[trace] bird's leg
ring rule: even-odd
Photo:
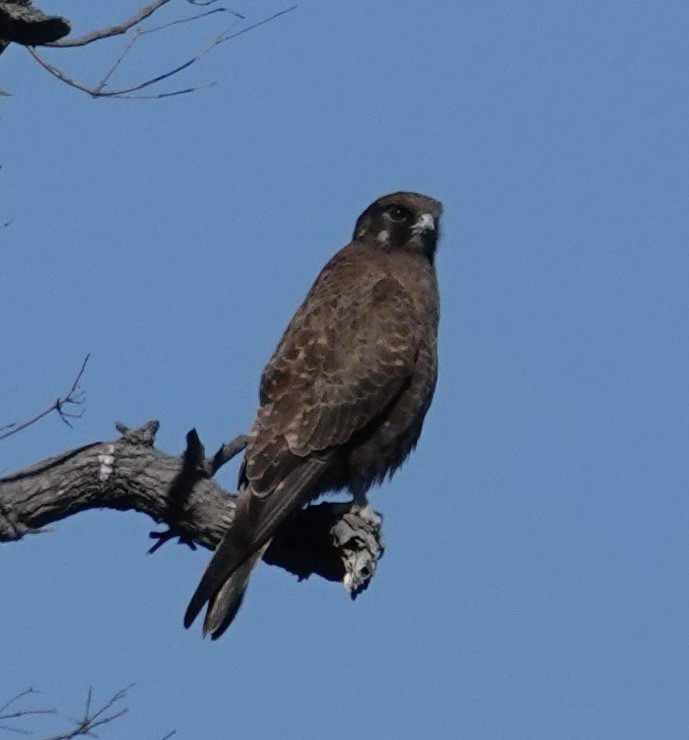
[[[370,525],[375,528],[379,528],[383,518],[373,510],[368,501],[366,493],[366,489],[358,485],[352,487],[353,500],[349,511],[354,514]]]
[[[352,510],[357,509],[365,509],[368,505],[368,501],[366,493],[366,489],[359,485],[354,485],[356,486],[352,486],[352,492],[353,496],[352,505]]]

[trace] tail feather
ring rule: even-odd
[[[209,600],[208,607],[204,621],[203,632],[204,637],[209,633],[214,640],[223,634],[233,621],[243,601],[249,579],[270,543],[269,541],[235,570],[223,584],[217,594]]]
[[[262,556],[280,525],[304,500],[313,484],[322,474],[324,465],[330,460],[330,455],[307,460],[289,474],[273,492],[261,498],[255,496],[248,487],[240,495],[235,512],[235,516],[223,539],[217,548],[187,608],[184,619],[184,627],[189,628],[207,602],[209,607],[204,626],[204,634],[210,633],[214,639],[224,632],[234,618],[241,604],[250,575]]]

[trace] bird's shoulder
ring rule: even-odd
[[[261,403],[273,400],[280,388],[296,389],[309,384],[317,373],[326,376],[349,370],[352,365],[363,360],[362,354],[372,355],[376,341],[405,324],[408,331],[414,322],[415,305],[409,291],[400,279],[391,272],[389,262],[384,255],[371,254],[359,245],[353,244],[341,250],[326,264],[287,327],[273,355],[265,368],[261,384]]]

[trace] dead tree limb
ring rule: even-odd
[[[87,45],[99,40],[123,34],[148,18],[161,7],[171,0],[155,0],[151,4],[147,5],[132,16],[126,20],[106,28],[93,31],[81,36],[69,39],[64,39],[56,40],[47,45],[52,47],[63,48],[83,46]]]
[[[89,686],[82,718],[70,721],[74,726],[68,731],[47,738],[47,740],[71,740],[81,736],[97,737],[94,730],[99,727],[111,723],[128,712],[126,707],[116,706],[125,700],[128,691],[135,685],[131,684],[118,692],[100,706],[94,706],[93,697],[93,688]]]
[[[90,84],[76,80],[38,54],[33,45],[28,44],[28,51],[40,66],[62,82],[95,98],[140,99],[157,99],[190,93],[210,86],[215,83],[198,84],[168,92],[140,93],[183,72],[202,59],[218,46],[256,29],[294,10],[296,5],[276,12],[267,17],[238,29],[235,23],[246,20],[243,16],[222,6],[174,20],[156,27],[144,29],[140,25],[170,0],[155,0],[126,20],[107,28],[97,30],[73,39],[62,39],[42,45],[57,49],[81,47],[132,31],[132,35],[110,67],[97,84]],[[111,78],[138,40],[144,36],[181,24],[193,22],[212,15],[225,13],[234,17],[233,23],[222,30],[215,38],[192,57],[170,69],[138,83],[114,89],[108,86]],[[206,6],[214,3],[218,0],[187,0],[193,5]]]
[[[151,421],[135,431],[118,424],[120,438],[107,442],[96,442],[42,461],[18,472],[0,479],[0,543],[16,541],[29,535],[43,532],[48,525],[88,509],[135,510],[168,527],[164,533],[151,533],[158,542],[151,551],[175,537],[185,544],[215,548],[234,516],[236,495],[223,490],[210,476],[220,461],[224,462],[242,449],[242,438],[222,447],[213,458],[208,459],[194,429],[187,436],[187,449],[180,458],[155,449],[154,442],[159,422]],[[369,509],[359,510],[346,503],[323,503],[300,510],[283,526],[264,557],[265,561],[289,571],[302,579],[315,574],[332,581],[341,581],[353,597],[367,587],[384,549],[381,531],[381,517]]]
[[[13,422],[0,428],[0,440],[18,433],[52,413],[56,412],[61,420],[68,426],[72,426],[70,419],[80,419],[84,410],[72,411],[67,411],[67,408],[79,407],[83,405],[85,392],[79,387],[90,356],[89,352],[83,361],[80,369],[69,391],[63,396],[58,397],[56,401],[24,422]]]
[[[0,706],[0,730],[13,733],[28,734],[23,730],[6,723],[29,717],[33,717],[39,715],[57,715],[57,709],[44,709],[18,708],[17,704],[27,697],[38,693],[32,686],[14,696]]]
[[[23,45],[40,45],[56,41],[70,32],[70,23],[62,17],[48,15],[32,4],[30,0],[0,0],[0,54],[10,42],[14,42]]]
[[[31,729],[20,725],[39,715],[50,715],[68,720],[70,729],[45,738],[45,740],[72,740],[78,737],[97,737],[94,730],[115,721],[128,712],[128,708],[122,705],[134,683],[117,692],[101,704],[95,703],[93,688],[89,686],[84,707],[80,717],[76,719],[64,717],[55,708],[47,709],[21,708],[28,696],[35,701],[40,692],[31,687],[14,696],[0,707],[0,730],[18,736],[34,736],[35,734]],[[169,739],[177,733],[173,730],[164,736]]]

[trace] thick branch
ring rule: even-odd
[[[47,15],[37,8],[28,0],[0,0],[0,54],[10,41],[25,45],[41,45],[56,41],[70,32],[69,22],[62,17]]]
[[[159,423],[150,422],[140,429],[130,430],[120,425],[121,438],[108,442],[98,442],[48,459],[0,480],[0,542],[11,542],[40,531],[47,525],[88,509],[103,508],[138,511],[167,526],[170,532],[153,536],[163,541],[178,536],[182,542],[215,548],[234,516],[236,495],[227,492],[208,476],[209,466],[195,432],[188,435],[188,450],[182,457],[174,457],[155,449],[153,444]],[[379,517],[369,509],[357,510],[346,504],[323,503],[298,512],[281,529],[264,559],[303,578],[315,573],[329,580],[341,580],[353,597],[366,587],[383,551]],[[241,449],[241,444],[222,447],[219,454]]]

